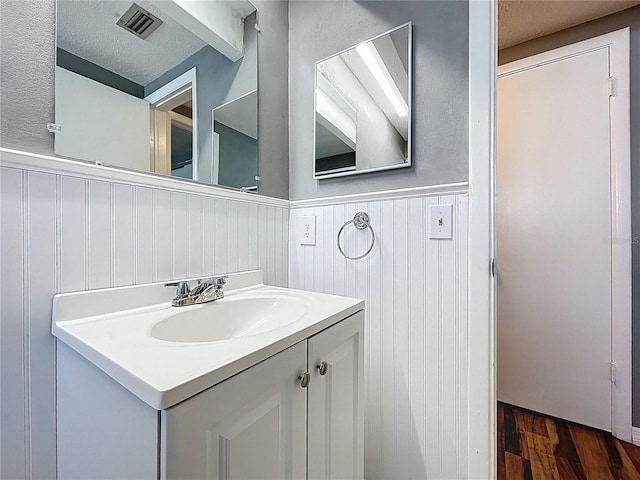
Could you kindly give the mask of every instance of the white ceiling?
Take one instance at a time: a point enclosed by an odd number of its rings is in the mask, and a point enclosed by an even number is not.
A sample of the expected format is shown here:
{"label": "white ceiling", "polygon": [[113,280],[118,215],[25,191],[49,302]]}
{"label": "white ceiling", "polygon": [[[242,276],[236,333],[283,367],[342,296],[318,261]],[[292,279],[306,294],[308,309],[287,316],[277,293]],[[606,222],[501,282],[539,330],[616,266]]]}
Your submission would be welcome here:
{"label": "white ceiling", "polygon": [[631,7],[640,4],[640,0],[498,0],[498,44],[499,50],[505,48],[599,18]]}
{"label": "white ceiling", "polygon": [[57,46],[73,54],[120,75],[138,84],[145,86],[205,46],[204,42],[158,9],[148,0],[135,0],[137,4],[165,22],[144,41],[131,33],[116,25],[117,21],[134,2],[130,0],[111,0],[107,1],[93,0],[57,0]]}

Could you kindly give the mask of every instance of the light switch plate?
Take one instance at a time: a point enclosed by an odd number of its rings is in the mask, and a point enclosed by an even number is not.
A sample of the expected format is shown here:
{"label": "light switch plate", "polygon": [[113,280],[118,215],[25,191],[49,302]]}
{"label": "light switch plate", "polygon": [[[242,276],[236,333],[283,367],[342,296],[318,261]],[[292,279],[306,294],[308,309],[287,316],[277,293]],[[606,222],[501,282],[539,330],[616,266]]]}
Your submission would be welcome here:
{"label": "light switch plate", "polygon": [[452,239],[452,234],[453,204],[446,204],[444,205],[432,205],[429,209],[429,239]]}
{"label": "light switch plate", "polygon": [[299,217],[298,230],[297,228],[298,242],[301,245],[316,245],[316,219],[315,215],[308,215]]}

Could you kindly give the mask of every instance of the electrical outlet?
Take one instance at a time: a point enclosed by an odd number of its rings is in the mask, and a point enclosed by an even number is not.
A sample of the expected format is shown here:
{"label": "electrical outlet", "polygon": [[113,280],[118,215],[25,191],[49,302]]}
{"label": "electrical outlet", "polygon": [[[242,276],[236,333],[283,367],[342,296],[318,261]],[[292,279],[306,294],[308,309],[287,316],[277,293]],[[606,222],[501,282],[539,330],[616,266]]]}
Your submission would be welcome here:
{"label": "electrical outlet", "polygon": [[429,239],[452,239],[452,228],[453,208],[453,204],[446,204],[444,205],[432,205],[429,209]]}
{"label": "electrical outlet", "polygon": [[307,216],[302,216],[299,218],[298,231],[298,239],[300,245],[316,245],[316,217],[313,215],[309,215]]}

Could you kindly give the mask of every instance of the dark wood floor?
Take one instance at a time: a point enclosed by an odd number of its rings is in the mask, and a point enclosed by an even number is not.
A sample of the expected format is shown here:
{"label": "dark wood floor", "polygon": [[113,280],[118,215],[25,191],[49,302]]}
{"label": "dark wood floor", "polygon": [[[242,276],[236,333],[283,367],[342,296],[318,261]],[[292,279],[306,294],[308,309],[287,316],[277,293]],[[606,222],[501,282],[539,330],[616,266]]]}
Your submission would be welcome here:
{"label": "dark wood floor", "polygon": [[552,479],[569,480],[595,480],[640,479],[640,448],[628,443],[620,441],[608,434],[537,414],[508,405],[498,403],[498,480],[517,480],[521,479],[542,480]]}

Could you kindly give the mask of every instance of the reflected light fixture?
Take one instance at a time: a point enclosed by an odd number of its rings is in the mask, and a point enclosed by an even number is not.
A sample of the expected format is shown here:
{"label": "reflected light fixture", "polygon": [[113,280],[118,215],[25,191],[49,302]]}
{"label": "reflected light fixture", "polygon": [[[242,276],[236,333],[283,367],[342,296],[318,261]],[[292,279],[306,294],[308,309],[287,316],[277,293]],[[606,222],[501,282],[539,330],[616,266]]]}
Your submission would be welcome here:
{"label": "reflected light fixture", "polygon": [[400,92],[383,61],[378,51],[371,41],[356,46],[356,50],[372,74],[391,103],[394,109],[400,117],[406,117],[408,114],[408,108]]}

